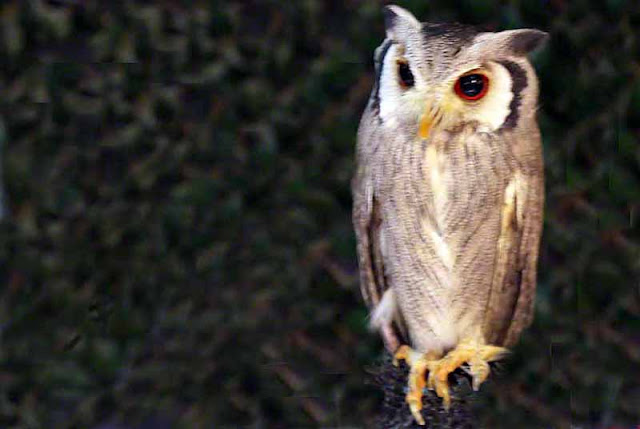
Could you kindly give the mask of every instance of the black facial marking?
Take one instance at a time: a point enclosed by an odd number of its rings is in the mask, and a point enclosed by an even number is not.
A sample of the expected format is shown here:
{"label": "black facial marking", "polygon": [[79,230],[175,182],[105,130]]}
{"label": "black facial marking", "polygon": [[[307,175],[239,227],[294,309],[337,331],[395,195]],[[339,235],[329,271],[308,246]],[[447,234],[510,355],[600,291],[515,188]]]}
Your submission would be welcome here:
{"label": "black facial marking", "polygon": [[522,91],[527,87],[527,78],[525,70],[521,66],[514,62],[510,61],[501,61],[500,64],[504,66],[510,74],[512,81],[512,89],[513,98],[511,101],[509,106],[510,112],[501,128],[510,129],[515,128],[520,114],[519,110],[522,102]]}
{"label": "black facial marking", "polygon": [[379,111],[379,107],[380,101],[379,94],[380,82],[384,60],[385,57],[389,49],[393,44],[393,41],[389,39],[385,39],[383,43],[376,51],[374,60],[375,66],[375,78],[374,87],[371,100],[373,108],[377,111]]}

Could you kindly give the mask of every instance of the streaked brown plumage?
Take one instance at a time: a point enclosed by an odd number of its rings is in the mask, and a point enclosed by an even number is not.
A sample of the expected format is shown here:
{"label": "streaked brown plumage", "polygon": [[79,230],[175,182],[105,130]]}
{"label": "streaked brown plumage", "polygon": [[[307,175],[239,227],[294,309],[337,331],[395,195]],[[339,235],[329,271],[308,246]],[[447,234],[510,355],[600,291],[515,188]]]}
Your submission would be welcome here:
{"label": "streaked brown plumage", "polygon": [[[543,163],[536,115],[538,87],[535,73],[525,55],[547,37],[538,30],[517,30],[498,33],[483,33],[458,25],[421,24],[403,8],[392,6],[386,9],[387,38],[376,52],[376,83],[358,131],[357,170],[353,183],[354,215],[363,297],[372,311],[372,325],[379,329],[388,350],[412,366],[407,399],[419,423],[419,402],[424,372],[429,372],[428,386],[435,389],[448,406],[447,374],[464,362],[470,364],[476,389],[488,374],[488,361],[498,358],[507,347],[513,345],[532,319],[539,240],[541,235],[543,198]],[[474,88],[486,89],[476,101]],[[454,88],[463,81],[468,94]],[[478,76],[487,77],[483,88]]]}

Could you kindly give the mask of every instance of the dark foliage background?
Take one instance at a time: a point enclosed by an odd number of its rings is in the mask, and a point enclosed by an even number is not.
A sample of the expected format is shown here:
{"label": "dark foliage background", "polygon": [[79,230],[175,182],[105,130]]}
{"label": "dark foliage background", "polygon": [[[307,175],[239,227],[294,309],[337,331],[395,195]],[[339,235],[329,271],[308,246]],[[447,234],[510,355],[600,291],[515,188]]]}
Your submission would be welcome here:
{"label": "dark foliage background", "polygon": [[[0,139],[7,214],[0,227],[0,427],[56,428],[195,427],[366,427],[380,405],[380,390],[367,383],[365,368],[381,357],[382,343],[365,329],[366,313],[357,289],[354,241],[350,221],[350,182],[356,127],[372,83],[372,52],[383,37],[380,1],[59,1],[13,0],[0,3]],[[536,318],[509,360],[476,397],[480,421],[485,427],[526,428],[568,427],[583,428],[631,427],[640,423],[640,9],[635,0],[425,1],[398,1],[423,20],[464,22],[496,29],[535,27],[551,32],[550,44],[533,57],[541,79],[540,123],[544,134],[547,180],[547,203]]]}

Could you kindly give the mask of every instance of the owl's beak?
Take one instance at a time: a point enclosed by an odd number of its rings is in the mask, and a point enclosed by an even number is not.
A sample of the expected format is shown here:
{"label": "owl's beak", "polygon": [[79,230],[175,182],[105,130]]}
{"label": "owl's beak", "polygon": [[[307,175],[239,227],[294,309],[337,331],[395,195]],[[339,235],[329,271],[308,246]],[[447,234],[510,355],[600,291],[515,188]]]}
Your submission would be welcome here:
{"label": "owl's beak", "polygon": [[435,127],[440,123],[443,118],[443,109],[440,103],[436,104],[429,103],[425,109],[419,121],[418,133],[419,139],[425,139],[429,137]]}
{"label": "owl's beak", "polygon": [[423,114],[421,118],[419,123],[418,134],[421,139],[425,139],[429,137],[432,127],[434,120],[431,109],[427,109]]}

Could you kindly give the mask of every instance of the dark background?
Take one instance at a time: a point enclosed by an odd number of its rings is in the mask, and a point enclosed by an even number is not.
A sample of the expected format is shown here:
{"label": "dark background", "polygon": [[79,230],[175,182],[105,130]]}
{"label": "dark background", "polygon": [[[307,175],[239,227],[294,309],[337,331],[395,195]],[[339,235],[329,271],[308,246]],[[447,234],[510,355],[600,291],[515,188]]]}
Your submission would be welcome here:
{"label": "dark background", "polygon": [[[379,405],[380,392],[368,383],[366,369],[382,356],[381,341],[368,332],[357,283],[350,191],[356,128],[373,82],[372,52],[384,37],[380,1],[66,1],[5,1],[0,4],[0,139],[7,214],[0,227],[0,427],[57,428],[191,427],[234,428],[366,427]],[[508,361],[477,396],[479,417],[485,427],[520,427],[628,428],[640,423],[640,3],[636,1],[415,1],[398,1],[422,20],[477,23],[493,30],[535,26],[551,33],[550,43],[532,57],[541,79],[540,123],[544,139],[547,202],[535,320]]]}

